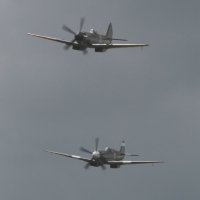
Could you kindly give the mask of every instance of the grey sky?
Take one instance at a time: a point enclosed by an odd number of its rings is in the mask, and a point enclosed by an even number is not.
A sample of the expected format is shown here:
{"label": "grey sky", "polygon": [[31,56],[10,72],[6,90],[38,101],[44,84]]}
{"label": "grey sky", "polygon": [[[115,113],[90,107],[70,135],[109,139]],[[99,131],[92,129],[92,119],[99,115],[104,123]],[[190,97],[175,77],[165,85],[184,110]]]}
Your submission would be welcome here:
{"label": "grey sky", "polygon": [[[199,38],[200,32],[199,20],[200,16],[200,2],[196,0],[187,1],[129,0],[120,1],[64,0],[57,1],[49,0],[38,1],[24,0],[2,0],[0,10],[1,37],[0,42],[0,127],[1,136],[0,143],[0,189],[0,198],[8,200],[25,199],[33,200],[76,199],[86,200],[91,199],[116,199],[153,200],[157,199],[168,200],[189,200],[198,199],[200,195],[199,153],[200,133],[200,73],[199,62],[200,42]],[[113,24],[114,37],[127,39],[129,43],[146,43],[151,46],[142,49],[138,48],[108,50],[106,53],[96,53],[89,48],[88,55],[83,56],[81,52],[72,50],[64,51],[62,44],[28,36],[28,32],[72,40],[74,36],[60,29],[64,23],[74,31],[78,30],[81,16],[86,18],[83,30],[87,31],[93,28],[105,35],[109,22]],[[123,139],[126,143],[126,151],[141,155],[135,159],[127,157],[124,159],[153,160],[164,160],[165,164],[123,166],[117,170],[108,169],[104,172],[99,168],[90,167],[86,172],[83,162],[46,153],[44,149],[54,150],[87,157],[91,156],[79,151],[80,146],[93,150],[95,146],[94,141],[97,135],[100,139],[99,148],[111,147],[118,150]]]}

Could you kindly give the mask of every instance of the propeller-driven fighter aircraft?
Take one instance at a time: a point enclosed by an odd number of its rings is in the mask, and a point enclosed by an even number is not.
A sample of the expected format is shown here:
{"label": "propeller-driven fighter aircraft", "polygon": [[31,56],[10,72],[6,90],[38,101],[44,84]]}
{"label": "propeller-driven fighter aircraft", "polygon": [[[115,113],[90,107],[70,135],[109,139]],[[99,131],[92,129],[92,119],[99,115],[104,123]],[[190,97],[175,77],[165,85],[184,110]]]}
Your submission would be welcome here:
{"label": "propeller-driven fighter aircraft", "polygon": [[58,42],[63,43],[66,45],[63,49],[68,50],[71,45],[72,49],[76,50],[83,51],[83,54],[87,54],[87,48],[91,48],[95,49],[95,52],[104,52],[109,49],[114,48],[139,47],[148,46],[150,45],[144,44],[112,44],[113,39],[114,40],[124,41],[128,41],[124,39],[117,39],[112,37],[113,33],[112,25],[110,22],[106,35],[102,35],[98,34],[98,32],[93,29],[90,30],[90,32],[86,32],[82,31],[82,29],[85,19],[81,18],[80,24],[80,28],[78,32],[75,32],[65,25],[63,25],[62,29],[74,35],[74,39],[70,41],[65,40],[63,39],[59,39],[46,36],[29,33],[27,34],[29,35],[41,38]]}
{"label": "propeller-driven fighter aircraft", "polygon": [[57,152],[46,150],[44,151],[64,156],[69,157],[87,162],[87,163],[84,168],[88,170],[89,166],[99,167],[99,166],[104,170],[106,169],[105,165],[110,165],[110,168],[120,168],[121,165],[140,164],[143,164],[164,163],[160,161],[122,161],[125,155],[126,156],[139,156],[137,155],[136,155],[125,153],[125,143],[123,140],[121,146],[120,151],[119,151],[106,147],[105,150],[99,150],[98,147],[99,140],[100,139],[96,138],[95,143],[96,148],[93,152],[86,149],[82,147],[80,147],[80,151],[91,154],[92,156],[92,158],[91,159],[82,157],[80,156],[73,155]]}

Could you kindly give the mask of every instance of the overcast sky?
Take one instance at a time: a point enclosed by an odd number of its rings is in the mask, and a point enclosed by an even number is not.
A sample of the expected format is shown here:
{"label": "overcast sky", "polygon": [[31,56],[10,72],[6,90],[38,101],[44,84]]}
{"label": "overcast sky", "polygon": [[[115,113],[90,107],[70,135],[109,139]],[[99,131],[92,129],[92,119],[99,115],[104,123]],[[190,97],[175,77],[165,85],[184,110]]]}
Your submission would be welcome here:
{"label": "overcast sky", "polygon": [[[1,0],[0,13],[1,34],[0,43],[0,173],[0,199],[9,200],[62,200],[66,199],[97,200],[108,199],[161,200],[195,200],[200,198],[200,175],[199,171],[200,161],[200,53],[200,28],[199,24],[200,14],[200,2],[196,0],[171,0],[165,1],[161,0],[126,0],[122,1],[110,0],[95,1],[91,0],[45,0],[41,1],[25,0]],[[69,40],[73,40],[73,35],[62,30],[62,25],[65,24],[73,30],[78,31],[81,16],[86,18],[83,31],[88,31],[92,28],[102,34],[106,33],[108,25],[112,21],[114,37],[127,39],[129,43],[148,43],[150,47],[140,48],[115,49],[102,53],[95,53],[93,49],[89,49],[86,57],[81,52],[72,50],[64,51],[63,44],[28,36],[28,32]],[[101,168],[90,167],[88,171],[84,169],[85,162],[43,152],[44,149],[58,151],[90,158],[92,156],[79,151],[80,145],[92,151],[95,147],[95,136],[100,138],[99,148],[103,149],[108,146],[118,150],[123,139],[126,143],[126,152],[139,154],[139,157],[126,157],[125,160],[153,160],[164,161],[164,164],[123,166],[119,169],[109,169],[103,172]]]}

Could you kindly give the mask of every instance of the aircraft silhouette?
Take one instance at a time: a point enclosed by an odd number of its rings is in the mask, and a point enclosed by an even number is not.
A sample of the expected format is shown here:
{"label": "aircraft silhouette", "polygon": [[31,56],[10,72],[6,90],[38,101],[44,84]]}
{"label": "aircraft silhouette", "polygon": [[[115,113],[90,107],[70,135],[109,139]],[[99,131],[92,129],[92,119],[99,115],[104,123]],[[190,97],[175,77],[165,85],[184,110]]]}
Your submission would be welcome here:
{"label": "aircraft silhouette", "polygon": [[93,29],[92,29],[88,32],[82,31],[82,29],[85,19],[81,17],[80,24],[80,28],[78,32],[75,32],[65,25],[63,25],[62,29],[74,35],[74,39],[70,41],[65,40],[63,39],[59,39],[51,37],[36,34],[28,33],[28,35],[29,35],[53,41],[63,43],[66,45],[63,49],[68,50],[71,45],[72,49],[76,50],[83,51],[83,54],[87,54],[87,48],[91,48],[95,49],[95,52],[104,52],[109,49],[114,48],[120,48],[135,47],[139,47],[150,46],[147,44],[112,44],[113,39],[114,40],[124,41],[128,41],[124,39],[117,39],[112,37],[113,35],[113,31],[111,22],[108,27],[108,29],[106,35],[102,35],[98,34],[98,32]]}
{"label": "aircraft silhouette", "polygon": [[104,171],[106,169],[105,165],[110,165],[110,168],[120,168],[121,165],[140,164],[147,164],[160,163],[164,163],[161,161],[123,161],[124,157],[125,156],[139,156],[137,155],[136,155],[125,153],[125,143],[123,140],[122,142],[120,150],[118,151],[111,148],[107,147],[103,150],[99,150],[98,147],[99,140],[100,139],[96,138],[95,143],[95,149],[93,152],[82,147],[80,147],[80,151],[91,154],[92,156],[92,158],[91,159],[82,157],[80,156],[67,154],[53,151],[46,150],[44,151],[48,152],[76,159],[81,160],[86,162],[85,169],[88,169],[90,165],[91,166],[98,167],[100,166]]}

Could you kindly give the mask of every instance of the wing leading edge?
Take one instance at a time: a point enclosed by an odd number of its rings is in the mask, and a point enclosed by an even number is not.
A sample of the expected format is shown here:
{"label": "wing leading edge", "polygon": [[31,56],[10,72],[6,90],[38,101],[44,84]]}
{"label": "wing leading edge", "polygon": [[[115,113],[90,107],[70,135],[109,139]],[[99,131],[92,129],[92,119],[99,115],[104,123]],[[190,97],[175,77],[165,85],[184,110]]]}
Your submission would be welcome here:
{"label": "wing leading edge", "polygon": [[70,157],[75,159],[82,160],[86,162],[90,162],[91,160],[87,158],[82,157],[74,155],[67,154],[63,153],[57,152],[46,150],[44,150],[44,151],[55,154],[67,157]]}
{"label": "wing leading edge", "polygon": [[55,38],[41,35],[29,33],[26,33],[29,35],[41,38],[53,41],[63,43],[67,45],[78,45],[77,42],[72,42],[62,39]]}

